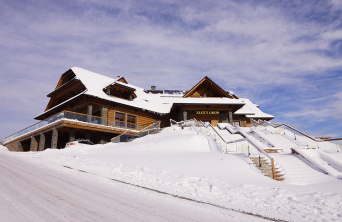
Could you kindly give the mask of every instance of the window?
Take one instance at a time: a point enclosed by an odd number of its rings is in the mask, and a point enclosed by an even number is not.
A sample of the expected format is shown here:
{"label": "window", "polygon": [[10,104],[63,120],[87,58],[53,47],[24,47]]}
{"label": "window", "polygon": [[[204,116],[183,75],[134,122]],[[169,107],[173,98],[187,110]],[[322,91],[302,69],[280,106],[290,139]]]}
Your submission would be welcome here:
{"label": "window", "polygon": [[125,114],[121,113],[115,113],[115,125],[117,126],[124,127],[125,125]]}
{"label": "window", "polygon": [[234,121],[233,124],[233,126],[240,126],[240,122],[238,121]]}
{"label": "window", "polygon": [[130,128],[135,128],[136,126],[136,117],[135,116],[127,115],[127,127]]}
{"label": "window", "polygon": [[[136,124],[137,118],[136,116],[128,115],[129,114],[120,113],[116,112],[115,115],[115,126],[131,128],[136,128]],[[127,118],[127,119],[125,118],[126,116]]]}

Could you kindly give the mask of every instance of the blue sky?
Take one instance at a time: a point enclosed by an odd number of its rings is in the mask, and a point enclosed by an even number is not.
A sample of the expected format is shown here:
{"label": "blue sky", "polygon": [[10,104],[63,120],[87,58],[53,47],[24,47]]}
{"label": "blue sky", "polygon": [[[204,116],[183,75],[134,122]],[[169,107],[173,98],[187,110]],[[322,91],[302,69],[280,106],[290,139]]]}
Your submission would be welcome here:
{"label": "blue sky", "polygon": [[111,1],[107,0],[51,1],[32,0],[28,1],[1,1],[0,2],[0,69],[0,108],[0,142],[5,137],[36,122],[33,118],[44,111],[48,101],[46,95],[54,89],[61,75],[70,68],[76,66],[111,77],[124,76],[129,83],[146,88],[156,84],[157,89],[189,89],[205,76],[209,76],[223,88],[232,91],[241,98],[249,98],[264,111],[275,116],[274,122],[289,124],[313,136],[342,136],[342,1],[337,0],[321,1],[246,1],[152,1]]}

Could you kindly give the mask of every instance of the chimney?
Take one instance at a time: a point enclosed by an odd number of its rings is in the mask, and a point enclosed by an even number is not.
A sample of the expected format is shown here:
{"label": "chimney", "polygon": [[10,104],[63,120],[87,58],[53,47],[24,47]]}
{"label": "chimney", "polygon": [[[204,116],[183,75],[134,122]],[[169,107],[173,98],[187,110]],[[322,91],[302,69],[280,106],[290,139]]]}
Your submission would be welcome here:
{"label": "chimney", "polygon": [[156,86],[151,86],[151,90],[154,91],[156,90]]}

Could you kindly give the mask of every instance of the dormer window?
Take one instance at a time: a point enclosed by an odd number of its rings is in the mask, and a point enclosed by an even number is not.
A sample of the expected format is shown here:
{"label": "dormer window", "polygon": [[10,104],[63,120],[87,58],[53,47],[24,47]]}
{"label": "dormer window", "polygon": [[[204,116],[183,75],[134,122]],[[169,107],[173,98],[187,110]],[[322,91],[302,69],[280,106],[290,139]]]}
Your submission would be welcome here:
{"label": "dormer window", "polygon": [[137,97],[135,93],[135,89],[125,85],[126,84],[116,82],[116,83],[113,84],[108,86],[102,90],[106,93],[106,94],[110,96],[128,100],[132,100]]}

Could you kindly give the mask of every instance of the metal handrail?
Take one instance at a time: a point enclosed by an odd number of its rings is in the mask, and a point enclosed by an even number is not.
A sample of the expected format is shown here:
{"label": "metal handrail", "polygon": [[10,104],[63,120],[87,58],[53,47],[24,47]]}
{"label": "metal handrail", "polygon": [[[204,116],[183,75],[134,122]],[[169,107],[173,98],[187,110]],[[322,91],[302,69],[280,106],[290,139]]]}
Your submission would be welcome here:
{"label": "metal handrail", "polygon": [[[247,138],[244,134],[245,134],[245,132],[238,129],[236,131],[243,135],[246,138],[242,140],[246,140],[250,143],[261,153],[265,156],[271,161],[272,173],[272,178],[275,179],[276,179],[275,176],[276,178],[275,172],[274,159],[267,154],[264,150],[259,148],[257,144],[256,144],[252,141]],[[221,136],[213,127],[209,122],[208,126],[205,126],[202,121],[200,121],[198,122],[202,124],[202,126],[206,128],[210,126],[221,139],[227,144],[237,142],[243,141],[240,139],[241,140],[230,141],[226,142]]]}
{"label": "metal handrail", "polygon": [[210,122],[207,127],[205,127],[205,126],[201,120],[198,122],[201,123],[205,128],[209,127],[210,126],[221,139],[223,142],[227,143],[222,137],[215,129],[214,127],[213,129],[213,127]]}
{"label": "metal handrail", "polygon": [[127,130],[125,131],[121,134],[111,139],[111,142],[117,138],[123,135],[129,131],[130,130]]}
{"label": "metal handrail", "polygon": [[316,139],[310,136],[284,123],[282,124],[278,124],[275,126],[274,126],[275,124],[274,123],[270,123],[264,120],[260,120],[256,121],[255,120],[251,118],[251,121],[255,122],[258,125],[260,125],[264,123],[269,125],[273,127],[274,128],[278,128],[282,126],[285,126],[302,135],[316,142],[333,141],[338,140],[342,140],[342,138],[325,139]]}
{"label": "metal handrail", "polygon": [[155,122],[147,126],[139,131],[138,130],[139,133],[152,126],[158,123],[158,128],[160,128],[160,125],[161,121],[156,121],[158,122]]}

